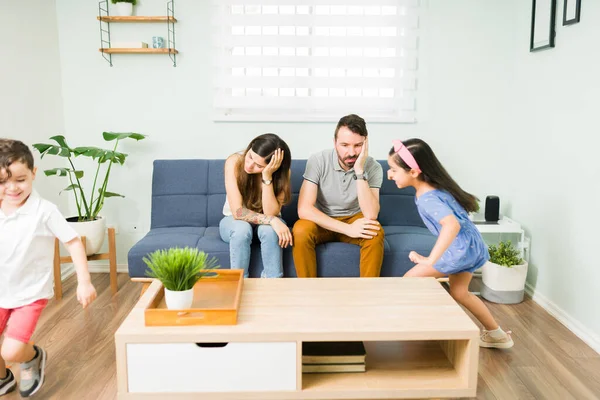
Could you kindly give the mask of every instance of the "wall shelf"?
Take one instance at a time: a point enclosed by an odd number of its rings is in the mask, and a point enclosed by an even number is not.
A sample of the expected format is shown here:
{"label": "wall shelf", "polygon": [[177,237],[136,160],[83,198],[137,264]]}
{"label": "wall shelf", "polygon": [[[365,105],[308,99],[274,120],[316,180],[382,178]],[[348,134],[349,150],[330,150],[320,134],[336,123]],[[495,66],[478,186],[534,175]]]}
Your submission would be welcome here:
{"label": "wall shelf", "polygon": [[174,49],[164,48],[102,48],[98,50],[103,53],[112,54],[178,54],[178,51]]}
{"label": "wall shelf", "polygon": [[[110,16],[109,11],[108,0],[101,0],[99,3],[99,10],[97,18],[100,25],[100,31],[101,47],[99,51],[112,68],[112,54],[168,54],[173,62],[173,66],[176,67],[176,56],[178,52],[175,47],[175,24],[177,20],[174,16],[174,0],[167,1],[167,11],[165,16]],[[166,23],[167,27],[167,35],[166,48],[111,48],[111,42],[110,23]]]}
{"label": "wall shelf", "polygon": [[178,21],[175,18],[170,16],[98,16],[97,19],[104,22],[128,23],[159,22],[165,22],[174,23]]}

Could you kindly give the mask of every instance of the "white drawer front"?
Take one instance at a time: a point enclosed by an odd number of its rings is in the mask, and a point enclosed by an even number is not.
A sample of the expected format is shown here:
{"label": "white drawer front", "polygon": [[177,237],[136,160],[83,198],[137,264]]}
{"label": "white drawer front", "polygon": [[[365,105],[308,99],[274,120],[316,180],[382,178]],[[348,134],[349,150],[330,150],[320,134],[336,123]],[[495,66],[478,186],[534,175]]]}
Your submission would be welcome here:
{"label": "white drawer front", "polygon": [[129,392],[212,392],[257,391],[275,391],[296,390],[296,342],[271,342],[269,343],[229,343],[224,347],[199,347],[194,343],[148,344],[127,344],[127,356],[128,388]]}

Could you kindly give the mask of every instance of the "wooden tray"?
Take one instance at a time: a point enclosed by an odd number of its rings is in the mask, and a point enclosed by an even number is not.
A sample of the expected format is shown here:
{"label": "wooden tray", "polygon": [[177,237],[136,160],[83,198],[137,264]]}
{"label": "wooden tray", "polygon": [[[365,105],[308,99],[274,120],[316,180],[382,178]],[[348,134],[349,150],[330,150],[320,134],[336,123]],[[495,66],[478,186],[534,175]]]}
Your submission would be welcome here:
{"label": "wooden tray", "polygon": [[182,310],[168,310],[164,298],[164,288],[161,283],[160,289],[144,311],[146,326],[176,326],[199,325],[237,325],[237,317],[240,303],[243,284],[243,270],[238,270],[212,270],[218,276],[201,278],[194,287],[194,300],[191,308]]}

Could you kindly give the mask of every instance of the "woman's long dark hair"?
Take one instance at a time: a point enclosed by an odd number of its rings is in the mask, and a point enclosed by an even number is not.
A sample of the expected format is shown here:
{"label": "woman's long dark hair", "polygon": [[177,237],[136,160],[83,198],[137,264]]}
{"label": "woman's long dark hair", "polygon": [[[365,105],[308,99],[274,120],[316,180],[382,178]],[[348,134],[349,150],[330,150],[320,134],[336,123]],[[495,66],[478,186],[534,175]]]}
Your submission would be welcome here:
{"label": "woman's long dark hair", "polygon": [[[444,190],[451,194],[460,205],[468,212],[474,212],[479,210],[478,200],[477,197],[463,190],[452,178],[441,164],[428,144],[421,139],[413,138],[402,142],[412,154],[421,170],[421,174],[417,178],[425,182],[438,189]],[[401,158],[392,147],[389,154],[400,167],[406,171],[412,170]]]}
{"label": "woman's long dark hair", "polygon": [[287,204],[291,199],[290,170],[292,156],[289,147],[277,134],[268,133],[256,137],[250,143],[244,152],[236,167],[237,182],[238,188],[242,196],[242,202],[244,207],[255,212],[262,212],[262,197],[261,174],[249,174],[244,171],[244,163],[246,155],[250,149],[259,156],[264,158],[266,163],[269,163],[275,150],[280,149],[283,151],[283,159],[279,168],[273,174],[273,188],[276,198],[282,193],[284,193],[283,204]]}

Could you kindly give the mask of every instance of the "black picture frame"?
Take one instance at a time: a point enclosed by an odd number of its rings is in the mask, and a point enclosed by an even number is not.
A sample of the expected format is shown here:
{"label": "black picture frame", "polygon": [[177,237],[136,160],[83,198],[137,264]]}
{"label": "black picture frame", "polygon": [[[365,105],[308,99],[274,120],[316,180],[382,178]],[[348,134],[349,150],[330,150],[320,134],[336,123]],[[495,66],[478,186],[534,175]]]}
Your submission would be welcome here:
{"label": "black picture frame", "polygon": [[556,23],[556,10],[557,0],[532,0],[531,34],[530,39],[530,52],[538,51],[555,47],[555,39],[556,31],[555,27]]}
{"label": "black picture frame", "polygon": [[574,24],[580,22],[581,0],[564,0],[563,11],[563,20],[562,25],[565,26]]}

